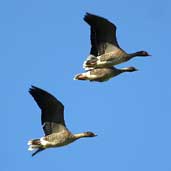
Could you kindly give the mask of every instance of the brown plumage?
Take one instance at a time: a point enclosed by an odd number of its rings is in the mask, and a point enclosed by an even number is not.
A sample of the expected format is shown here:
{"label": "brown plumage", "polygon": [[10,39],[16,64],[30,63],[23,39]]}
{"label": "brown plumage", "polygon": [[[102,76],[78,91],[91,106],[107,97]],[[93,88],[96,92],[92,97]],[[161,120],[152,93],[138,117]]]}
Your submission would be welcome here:
{"label": "brown plumage", "polygon": [[84,21],[90,25],[91,35],[90,34],[91,42],[91,47],[90,54],[84,63],[83,66],[86,70],[99,67],[110,67],[127,61],[136,56],[151,56],[145,51],[140,51],[133,53],[129,54],[127,53],[122,49],[120,47],[117,41],[116,34],[116,26],[112,23],[106,19],[102,17],[88,13],[87,12],[84,18]]}
{"label": "brown plumage", "polygon": [[108,80],[122,73],[126,72],[130,72],[137,71],[137,69],[133,67],[121,68],[123,69],[118,69],[114,67],[107,67],[105,68],[98,68],[92,69],[84,73],[78,74],[73,78],[76,80],[87,80],[92,81],[103,82]]}
{"label": "brown plumage", "polygon": [[80,138],[87,137],[92,137],[96,136],[94,133],[90,132],[85,132],[77,134],[72,134],[67,128],[64,119],[64,108],[63,104],[52,95],[49,93],[37,87],[33,86],[30,88],[29,92],[33,97],[40,108],[41,110],[41,121],[45,136],[39,139],[35,139],[28,141],[29,149],[27,149],[31,151],[33,150],[37,150],[31,155],[33,156],[37,154],[39,152],[44,150],[48,148],[58,147],[66,145],[71,143],[76,140]]}

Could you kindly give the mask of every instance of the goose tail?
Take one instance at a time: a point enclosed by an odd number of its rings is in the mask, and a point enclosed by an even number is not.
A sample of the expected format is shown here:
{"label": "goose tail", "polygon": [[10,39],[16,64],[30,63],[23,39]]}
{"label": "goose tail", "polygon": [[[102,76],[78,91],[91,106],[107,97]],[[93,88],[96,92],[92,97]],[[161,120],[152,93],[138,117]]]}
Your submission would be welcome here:
{"label": "goose tail", "polygon": [[29,140],[27,144],[29,145],[29,146],[28,150],[31,151],[32,151],[41,147],[42,147],[40,139],[35,139],[33,140]]}
{"label": "goose tail", "polygon": [[40,139],[36,139],[32,140],[29,140],[27,144],[29,145],[29,146],[28,150],[31,151],[36,150],[33,154],[32,152],[32,156],[34,156],[38,153],[44,150],[46,148],[43,148],[42,140]]}
{"label": "goose tail", "polygon": [[88,78],[86,74],[87,73],[83,73],[75,75],[74,80],[88,80]]}
{"label": "goose tail", "polygon": [[84,61],[83,66],[83,67],[85,70],[89,70],[92,69],[96,67],[97,59],[98,61],[97,57],[96,57],[92,55],[91,55]]}

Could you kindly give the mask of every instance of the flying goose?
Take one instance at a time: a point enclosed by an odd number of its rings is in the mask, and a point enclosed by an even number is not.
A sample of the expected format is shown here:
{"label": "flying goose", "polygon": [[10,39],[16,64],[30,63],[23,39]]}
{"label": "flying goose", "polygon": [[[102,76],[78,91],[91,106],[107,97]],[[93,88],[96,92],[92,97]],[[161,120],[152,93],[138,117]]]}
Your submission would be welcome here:
{"label": "flying goose", "polygon": [[79,74],[74,77],[75,80],[87,80],[92,81],[103,82],[108,80],[122,73],[126,72],[130,72],[137,71],[137,69],[133,67],[130,67],[118,69],[114,67],[108,67],[104,68],[98,68],[92,69],[84,73]]}
{"label": "flying goose", "polygon": [[117,41],[116,34],[116,26],[112,23],[106,19],[102,17],[88,13],[84,16],[84,20],[90,27],[91,33],[90,37],[91,41],[91,49],[90,54],[86,60],[83,64],[83,68],[87,70],[94,68],[101,67],[110,67],[127,61],[136,56],[151,56],[145,51],[140,51],[133,53],[130,54],[126,53],[123,49],[121,49]]}
{"label": "flying goose", "polygon": [[33,156],[35,155],[39,152],[44,150],[48,148],[58,147],[70,144],[71,143],[80,138],[87,137],[92,137],[96,136],[94,133],[90,132],[85,132],[77,134],[72,134],[67,128],[64,119],[64,105],[52,95],[49,93],[37,87],[33,86],[29,90],[29,92],[33,97],[39,107],[40,107],[41,111],[41,122],[45,135],[46,136],[36,139],[34,139],[27,142],[29,146],[28,150],[32,151],[33,150],[37,150],[31,155]]}

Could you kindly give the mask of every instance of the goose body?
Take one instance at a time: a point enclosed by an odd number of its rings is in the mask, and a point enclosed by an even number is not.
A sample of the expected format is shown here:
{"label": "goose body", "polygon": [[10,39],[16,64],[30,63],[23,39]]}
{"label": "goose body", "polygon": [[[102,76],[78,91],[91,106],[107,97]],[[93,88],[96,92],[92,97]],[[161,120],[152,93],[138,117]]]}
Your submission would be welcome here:
{"label": "goose body", "polygon": [[37,153],[46,149],[49,148],[59,147],[67,145],[71,143],[80,138],[87,137],[92,137],[96,136],[94,133],[90,132],[85,132],[77,134],[72,134],[67,128],[64,119],[64,108],[63,104],[52,95],[49,93],[37,87],[33,86],[31,87],[29,91],[30,93],[33,97],[40,108],[41,110],[41,121],[45,136],[41,137],[41,138],[29,140],[28,142],[29,148],[27,149],[31,151],[33,150],[37,150],[31,155],[33,156],[37,154]]}
{"label": "goose body", "polygon": [[117,41],[116,34],[116,26],[112,23],[106,19],[102,17],[88,13],[84,16],[84,20],[90,27],[91,33],[90,37],[91,41],[91,47],[90,56],[85,60],[83,64],[83,68],[87,70],[94,68],[101,67],[110,67],[127,61],[131,59],[136,56],[151,56],[145,51],[140,51],[133,53],[129,54],[124,51],[119,45]]}
{"label": "goose body", "polygon": [[137,71],[137,69],[133,67],[129,67],[120,69],[118,69],[114,67],[108,67],[104,68],[98,68],[92,69],[86,72],[79,74],[78,74],[73,78],[76,80],[86,80],[99,82],[103,82],[108,80],[122,73],[126,72],[130,72]]}
{"label": "goose body", "polygon": [[121,50],[116,50],[118,51],[114,51],[106,53],[100,56],[94,57],[95,56],[88,57],[88,59],[84,62],[83,67],[86,71],[87,70],[95,68],[112,67],[111,66],[119,64],[124,62],[127,61],[127,54],[122,52]]}

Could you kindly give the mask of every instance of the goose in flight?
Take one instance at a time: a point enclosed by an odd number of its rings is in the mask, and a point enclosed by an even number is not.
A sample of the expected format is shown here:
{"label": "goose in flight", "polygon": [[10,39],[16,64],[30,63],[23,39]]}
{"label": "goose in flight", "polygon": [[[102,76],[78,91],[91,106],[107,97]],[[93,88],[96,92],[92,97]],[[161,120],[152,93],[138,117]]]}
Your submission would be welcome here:
{"label": "goose in flight", "polygon": [[147,56],[151,56],[145,51],[140,51],[133,53],[127,54],[119,45],[116,36],[116,26],[112,23],[106,19],[102,17],[88,13],[84,16],[84,20],[90,27],[90,31],[91,31],[90,35],[91,43],[91,49],[90,54],[86,60],[84,61],[83,66],[84,69],[87,70],[94,68],[105,67],[110,67],[127,61],[133,58],[133,57],[140,56],[144,57]]}
{"label": "goose in flight", "polygon": [[92,69],[83,73],[79,74],[77,74],[74,78],[74,80],[86,80],[100,82],[108,81],[110,79],[122,73],[127,72],[131,72],[136,71],[138,70],[134,67],[129,67],[118,69],[114,67],[105,67],[107,68],[103,67],[105,68],[98,68]]}
{"label": "goose in flight", "polygon": [[29,148],[27,149],[31,151],[33,150],[37,150],[31,155],[33,156],[37,154],[39,152],[44,150],[48,148],[59,147],[70,144],[71,143],[80,138],[87,137],[92,137],[96,136],[94,133],[90,132],[85,132],[77,134],[72,134],[67,128],[64,119],[64,105],[52,95],[49,93],[37,87],[33,86],[29,89],[29,92],[32,96],[41,110],[41,122],[43,130],[44,130],[45,136],[41,137],[41,138],[29,140],[28,142]]}

